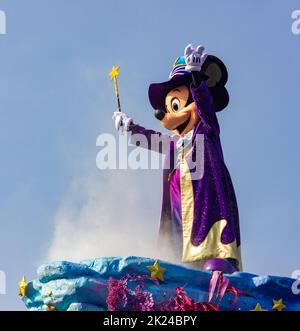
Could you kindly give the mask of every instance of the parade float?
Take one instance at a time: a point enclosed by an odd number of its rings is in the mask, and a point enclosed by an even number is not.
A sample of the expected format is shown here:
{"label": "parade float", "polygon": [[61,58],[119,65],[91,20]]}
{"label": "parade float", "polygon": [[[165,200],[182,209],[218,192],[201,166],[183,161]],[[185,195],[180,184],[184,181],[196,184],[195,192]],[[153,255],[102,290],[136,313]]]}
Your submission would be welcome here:
{"label": "parade float", "polygon": [[[159,247],[162,252],[166,248],[172,251],[177,259],[178,263],[172,263],[162,260],[131,256],[127,257],[101,257],[77,263],[62,261],[45,264],[38,268],[36,279],[27,283],[25,276],[19,284],[19,294],[29,310],[56,311],[214,311],[222,310],[239,311],[271,311],[300,310],[300,301],[295,292],[298,284],[295,279],[272,276],[260,276],[242,271],[241,244],[237,203],[231,178],[224,161],[220,138],[220,129],[216,114],[227,106],[230,97],[225,86],[228,76],[226,65],[216,56],[205,54],[204,47],[199,46],[195,49],[189,44],[184,51],[186,55],[176,58],[168,81],[149,85],[149,100],[155,111],[155,116],[164,128],[170,131],[170,136],[137,125],[131,118],[121,111],[117,77],[119,73],[119,67],[113,67],[110,76],[114,83],[117,102],[117,110],[112,117],[119,132],[130,131],[132,143],[155,151],[165,155],[165,165],[163,171],[163,194],[159,238]],[[145,139],[144,143],[138,138],[142,135]]]}

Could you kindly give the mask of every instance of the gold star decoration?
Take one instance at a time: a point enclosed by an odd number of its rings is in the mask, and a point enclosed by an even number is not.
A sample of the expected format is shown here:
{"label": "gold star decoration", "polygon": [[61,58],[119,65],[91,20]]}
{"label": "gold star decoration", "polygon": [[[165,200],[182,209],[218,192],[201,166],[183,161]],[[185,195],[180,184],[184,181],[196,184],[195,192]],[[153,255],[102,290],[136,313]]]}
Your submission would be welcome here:
{"label": "gold star decoration", "polygon": [[25,297],[26,293],[26,290],[28,286],[28,282],[27,284],[25,276],[23,276],[21,281],[19,283],[19,296],[23,297],[21,298]]}
{"label": "gold star decoration", "polygon": [[258,302],[255,307],[252,311],[267,311],[265,308],[264,310]]}
{"label": "gold star decoration", "polygon": [[151,273],[151,277],[154,278],[158,279],[162,281],[164,281],[164,273],[168,270],[160,267],[158,260],[156,260],[152,266],[146,266],[147,268]]}
{"label": "gold star decoration", "polygon": [[113,66],[111,72],[110,71],[109,75],[111,79],[112,80],[113,80],[119,75],[119,71],[118,71],[120,67],[121,66]]}
{"label": "gold star decoration", "polygon": [[277,311],[281,311],[285,308],[287,307],[283,304],[282,299],[276,300],[274,298],[273,303],[273,305],[272,309],[276,309]]}
{"label": "gold star decoration", "polygon": [[56,310],[55,306],[51,305],[47,305],[46,303],[47,310],[50,311],[56,311]]}

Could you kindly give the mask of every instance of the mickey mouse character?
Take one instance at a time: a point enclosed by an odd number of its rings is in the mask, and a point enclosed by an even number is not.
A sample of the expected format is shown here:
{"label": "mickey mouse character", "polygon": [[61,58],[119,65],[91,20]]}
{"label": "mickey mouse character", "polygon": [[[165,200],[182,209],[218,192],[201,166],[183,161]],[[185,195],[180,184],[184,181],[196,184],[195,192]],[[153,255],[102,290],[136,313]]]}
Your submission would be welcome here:
{"label": "mickey mouse character", "polygon": [[[115,112],[113,117],[117,130],[132,132],[132,142],[139,145],[140,141],[134,139],[136,134],[143,134],[147,141],[147,148],[165,154],[165,164],[163,174],[163,193],[160,228],[160,249],[166,248],[174,253],[182,263],[190,263],[206,270],[228,273],[241,270],[240,236],[238,208],[233,185],[227,168],[224,161],[220,138],[220,131],[216,113],[224,109],[230,100],[225,86],[228,77],[227,70],[223,62],[216,57],[205,53],[203,46],[198,46],[195,50],[191,44],[185,48],[185,55],[176,59],[168,81],[161,83],[151,84],[149,88],[149,99],[152,106],[155,110],[155,117],[159,120],[163,127],[172,132],[171,136],[147,129],[134,123],[128,116],[120,112]],[[155,135],[159,137],[159,144],[153,146],[152,139]],[[199,174],[194,177],[195,163],[201,171],[195,171]]]}

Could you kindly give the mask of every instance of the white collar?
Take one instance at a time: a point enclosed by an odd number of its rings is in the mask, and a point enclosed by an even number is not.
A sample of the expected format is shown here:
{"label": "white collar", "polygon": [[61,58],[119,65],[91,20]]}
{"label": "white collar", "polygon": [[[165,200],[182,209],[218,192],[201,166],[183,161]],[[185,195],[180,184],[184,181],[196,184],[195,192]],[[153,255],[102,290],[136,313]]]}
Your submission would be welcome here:
{"label": "white collar", "polygon": [[185,148],[191,141],[193,136],[193,129],[191,130],[182,137],[180,136],[176,144],[176,147],[179,148],[183,147],[183,144]]}

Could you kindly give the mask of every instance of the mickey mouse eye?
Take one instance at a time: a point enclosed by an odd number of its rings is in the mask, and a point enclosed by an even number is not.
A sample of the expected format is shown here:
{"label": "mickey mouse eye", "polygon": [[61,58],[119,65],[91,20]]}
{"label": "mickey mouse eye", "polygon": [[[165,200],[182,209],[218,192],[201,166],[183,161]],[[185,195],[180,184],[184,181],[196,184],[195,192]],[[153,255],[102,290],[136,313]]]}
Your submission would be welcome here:
{"label": "mickey mouse eye", "polygon": [[173,98],[171,101],[171,106],[173,111],[177,112],[179,110],[180,106],[180,102],[178,98]]}

